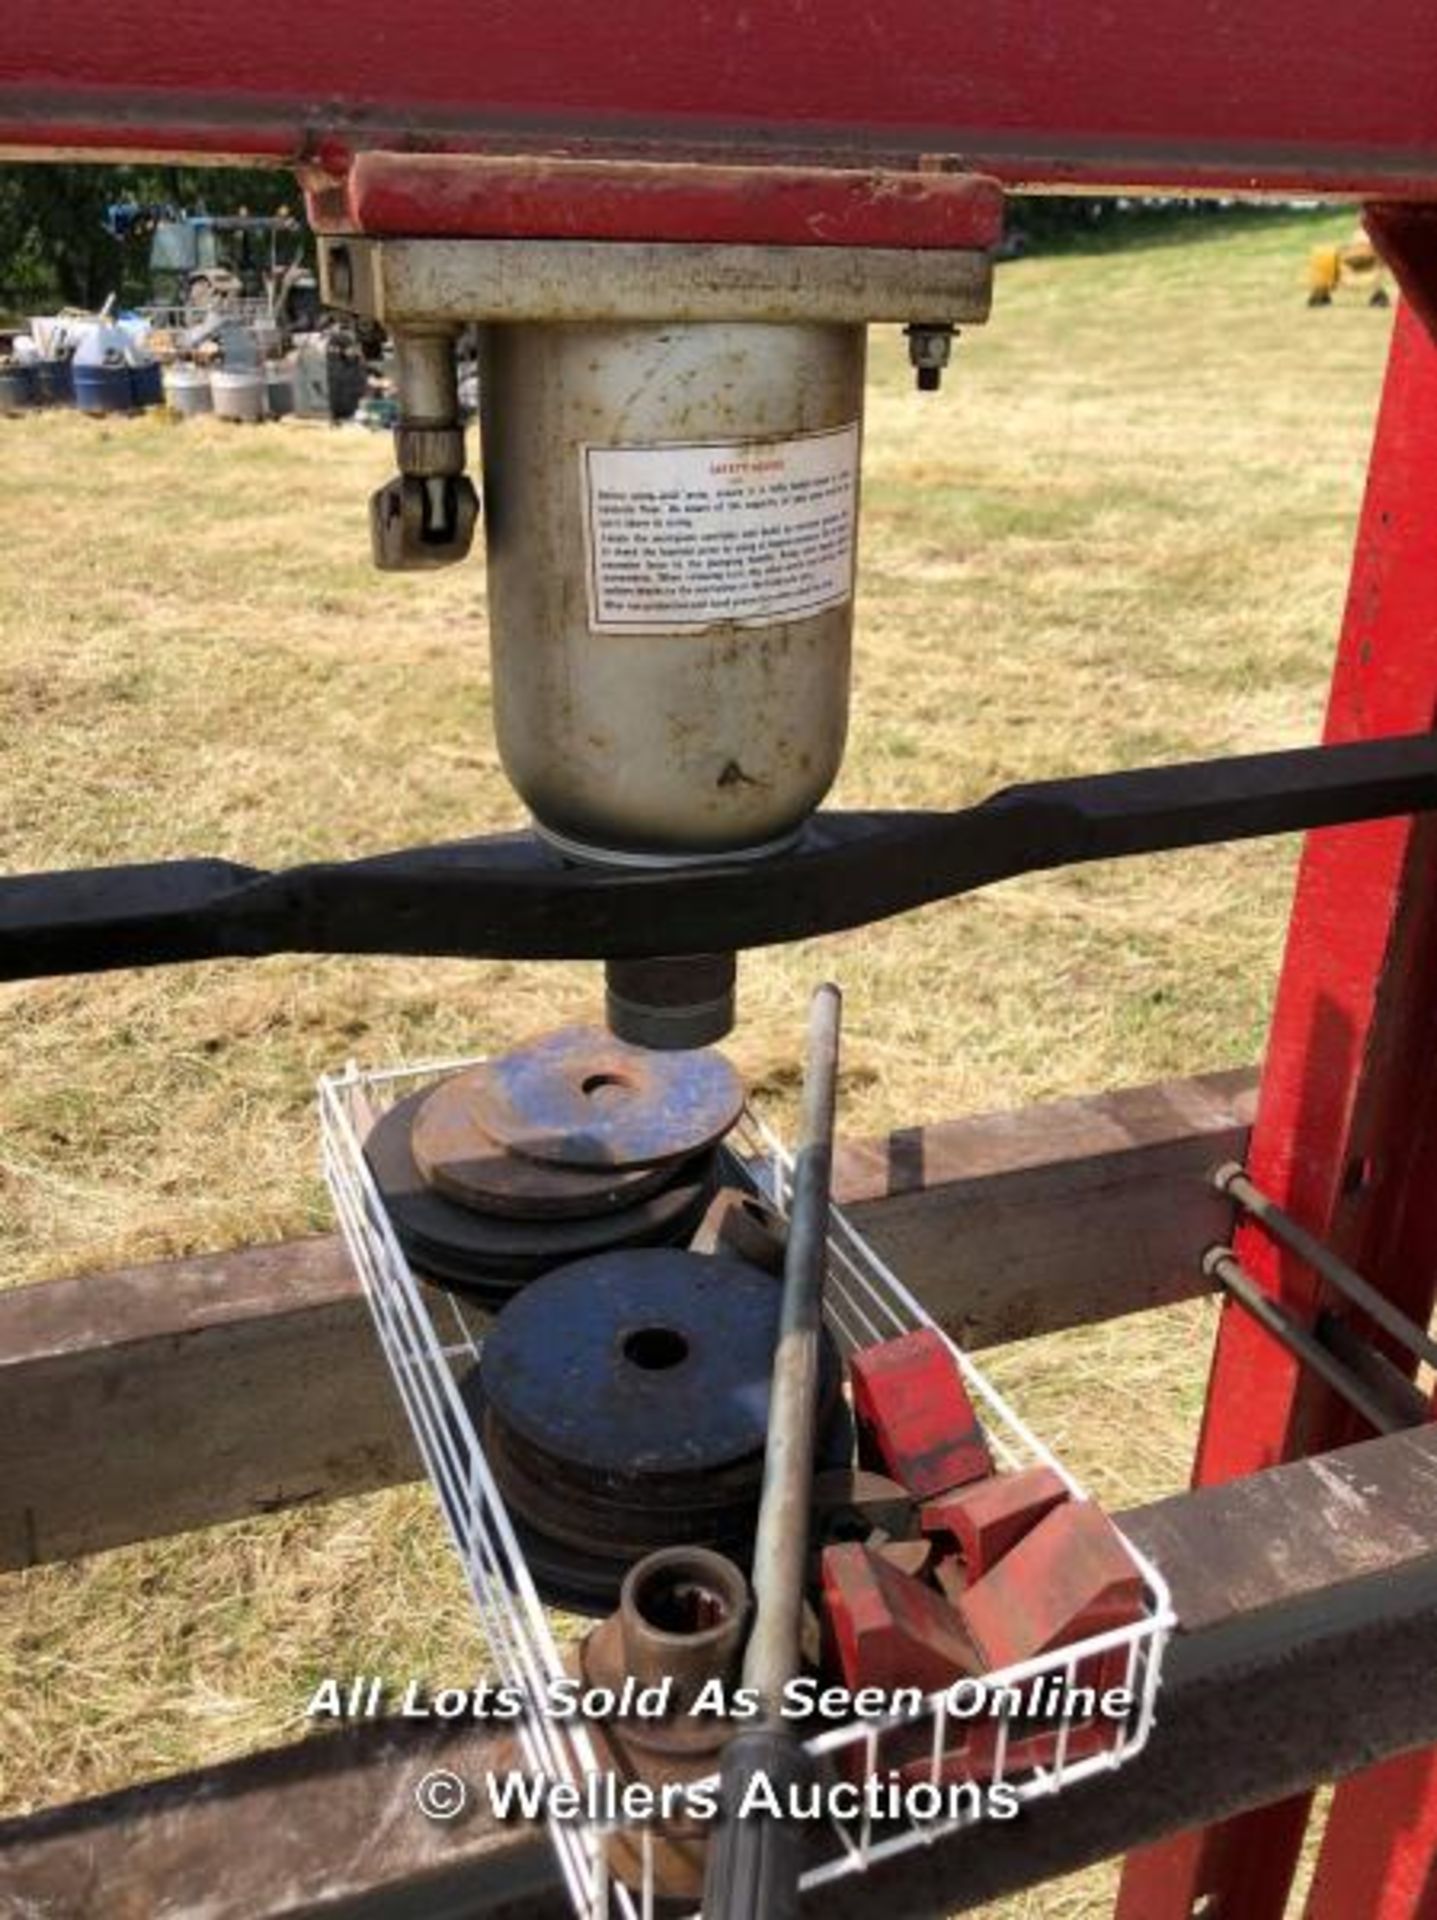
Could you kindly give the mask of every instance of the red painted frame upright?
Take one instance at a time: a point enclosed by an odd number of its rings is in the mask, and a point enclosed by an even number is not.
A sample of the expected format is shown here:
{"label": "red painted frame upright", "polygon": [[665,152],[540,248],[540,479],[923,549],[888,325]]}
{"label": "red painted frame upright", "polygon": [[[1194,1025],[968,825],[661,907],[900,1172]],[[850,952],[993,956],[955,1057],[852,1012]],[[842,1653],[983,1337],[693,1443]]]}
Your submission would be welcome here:
{"label": "red painted frame upright", "polygon": [[[1249,1158],[1254,1180],[1424,1326],[1437,1297],[1437,820],[1427,817],[1335,829],[1311,836],[1302,860]],[[1437,340],[1424,316],[1437,311],[1437,227],[1429,215],[1376,210],[1370,221],[1409,296],[1397,316],[1323,737],[1334,742],[1437,727]],[[1394,1761],[1338,1789],[1306,1911],[1307,1920],[1430,1920],[1437,1911],[1437,1757],[1419,1754]],[[1193,1478],[1207,1485],[1365,1436],[1347,1410],[1230,1300],[1220,1326]],[[1118,1907],[1120,1920],[1281,1920],[1311,1812],[1307,1795],[1153,1847],[1129,1862]],[[1266,1290],[1304,1319],[1314,1319],[1322,1296],[1314,1274],[1251,1223],[1239,1230],[1238,1253]],[[1361,1330],[1409,1373],[1411,1359],[1369,1323]]]}
{"label": "red painted frame upright", "polygon": [[[1099,11],[1076,0],[765,0],[681,10],[659,0],[434,0],[402,9],[373,0],[260,1],[228,12],[134,0],[17,0],[0,39],[0,153],[265,161],[299,170],[318,225],[342,231],[921,247],[989,244],[996,201],[979,174],[1012,186],[1323,193],[1380,203],[1370,221],[1408,296],[1396,328],[1326,728],[1333,741],[1437,726],[1437,35],[1432,0],[1381,0],[1346,10],[1323,0],[1113,0]],[[1303,860],[1251,1156],[1257,1181],[1418,1318],[1431,1311],[1437,1233],[1437,820],[1334,829],[1311,837]],[[1308,1905],[1309,1920],[1437,1920],[1437,1760],[1420,1754],[1339,1788]],[[1201,1899],[1211,1920],[1279,1920],[1309,1816],[1306,1798],[1167,1843],[1130,1862],[1119,1904],[1121,1920],[1187,1920]],[[1196,1468],[1199,1481],[1219,1480],[1350,1438],[1350,1418],[1250,1321],[1229,1306],[1221,1327]],[[1317,1310],[1314,1276],[1249,1229],[1240,1252],[1263,1285],[1301,1315]]]}

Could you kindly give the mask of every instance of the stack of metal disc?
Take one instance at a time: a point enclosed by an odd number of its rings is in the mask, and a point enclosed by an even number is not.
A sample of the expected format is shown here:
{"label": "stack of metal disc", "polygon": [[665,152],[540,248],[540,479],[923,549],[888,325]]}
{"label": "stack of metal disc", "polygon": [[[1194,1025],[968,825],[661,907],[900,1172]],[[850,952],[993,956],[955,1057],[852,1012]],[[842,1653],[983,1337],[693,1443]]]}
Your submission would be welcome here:
{"label": "stack of metal disc", "polygon": [[742,1110],[743,1088],[734,1070],[716,1052],[652,1053],[615,1040],[600,1028],[566,1028],[410,1095],[383,1115],[366,1141],[366,1156],[396,1236],[416,1272],[493,1305],[554,1267],[609,1248],[683,1243],[693,1233],[716,1187],[717,1145]]}
{"label": "stack of metal disc", "polygon": [[[771,1275],[737,1258],[658,1248],[602,1254],[562,1268],[528,1288],[502,1312],[461,1388],[541,1594],[580,1608],[611,1606],[628,1565],[654,1548],[684,1544],[711,1547],[745,1560],[750,1547],[762,1481],[770,1383],[783,1291]],[[841,1367],[831,1343],[824,1352],[823,1425],[842,1429]]]}

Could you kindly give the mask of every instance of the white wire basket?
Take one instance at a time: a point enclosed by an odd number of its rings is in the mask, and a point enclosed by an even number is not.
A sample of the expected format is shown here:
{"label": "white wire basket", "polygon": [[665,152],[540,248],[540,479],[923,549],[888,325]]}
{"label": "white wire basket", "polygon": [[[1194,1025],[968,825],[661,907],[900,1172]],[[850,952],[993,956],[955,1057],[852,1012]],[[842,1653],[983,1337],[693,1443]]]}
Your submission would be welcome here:
{"label": "white wire basket", "polygon": [[[882,1794],[828,1792],[804,1887],[865,1871],[870,1864],[944,1837],[984,1817],[1000,1788],[1015,1808],[1122,1765],[1140,1752],[1151,1732],[1164,1648],[1175,1623],[1167,1587],[1154,1565],[1124,1540],[1143,1587],[1144,1613],[1138,1621],[983,1677],[984,1698],[995,1710],[976,1745],[967,1741],[973,1725],[953,1690],[927,1697],[916,1710],[834,1726],[807,1741],[822,1782],[900,1779],[902,1813]],[[499,1681],[537,1701],[569,1674],[458,1383],[478,1359],[488,1314],[416,1277],[398,1243],[362,1149],[375,1117],[425,1082],[479,1063],[465,1058],[372,1072],[352,1066],[319,1082],[323,1167],[346,1243],[361,1279],[384,1352],[467,1579]],[[549,1830],[575,1912],[583,1920],[649,1920],[657,1901],[653,1829],[614,1821],[549,1818]],[[842,1354],[935,1324],[835,1206],[831,1213],[825,1314]],[[1088,1496],[967,1355],[949,1341],[997,1466],[1009,1470],[1041,1465],[1054,1469],[1076,1500]],[[606,1767],[583,1720],[529,1713],[514,1723],[527,1766],[538,1779],[580,1790]],[[731,1136],[732,1170],[783,1212],[787,1209],[792,1161],[771,1131],[750,1110]],[[1125,1690],[1134,1702],[1128,1717],[1083,1725],[1056,1720],[1035,1736],[1031,1719],[1016,1723],[1044,1691],[1092,1685]],[[642,1862],[641,1875],[615,1873],[613,1840],[621,1829],[626,1859]]]}

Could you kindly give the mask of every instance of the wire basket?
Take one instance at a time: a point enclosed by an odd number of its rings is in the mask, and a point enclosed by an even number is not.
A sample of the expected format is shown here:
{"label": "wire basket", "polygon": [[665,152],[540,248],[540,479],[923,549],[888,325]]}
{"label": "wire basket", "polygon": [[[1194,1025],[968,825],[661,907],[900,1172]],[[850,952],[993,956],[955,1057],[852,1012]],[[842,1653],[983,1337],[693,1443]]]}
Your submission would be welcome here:
{"label": "wire basket", "polygon": [[[976,1723],[955,1689],[881,1718],[846,1722],[808,1740],[821,1782],[846,1784],[826,1794],[805,1887],[864,1871],[871,1863],[940,1838],[985,1816],[1000,1788],[1015,1808],[1122,1765],[1142,1749],[1151,1731],[1163,1651],[1175,1623],[1165,1582],[1147,1559],[1125,1541],[1143,1588],[1145,1614],[1134,1623],[983,1676],[984,1717]],[[396,1100],[429,1080],[479,1063],[465,1058],[368,1073],[354,1066],[319,1081],[323,1167],[346,1243],[365,1290],[381,1343],[462,1565],[500,1681],[536,1700],[569,1675],[457,1381],[477,1360],[489,1315],[414,1275],[398,1243],[361,1147],[374,1119]],[[549,1816],[548,1828],[576,1914],[584,1920],[648,1920],[656,1900],[653,1832],[644,1825]],[[843,1354],[934,1323],[835,1206],[831,1211],[825,1315]],[[948,1341],[999,1467],[1050,1466],[1077,1500],[1085,1493],[962,1350]],[[546,1782],[578,1789],[605,1769],[584,1721],[527,1713],[515,1723],[527,1767]],[[730,1172],[786,1213],[793,1162],[770,1130],[749,1110],[730,1138]],[[1047,1724],[1035,1735],[1032,1704],[1056,1688],[1096,1685],[1129,1691],[1134,1709],[1124,1720]],[[619,1830],[643,1872],[635,1886],[612,1869],[613,1841]],[[898,1775],[902,1791],[862,1793],[856,1783]]]}

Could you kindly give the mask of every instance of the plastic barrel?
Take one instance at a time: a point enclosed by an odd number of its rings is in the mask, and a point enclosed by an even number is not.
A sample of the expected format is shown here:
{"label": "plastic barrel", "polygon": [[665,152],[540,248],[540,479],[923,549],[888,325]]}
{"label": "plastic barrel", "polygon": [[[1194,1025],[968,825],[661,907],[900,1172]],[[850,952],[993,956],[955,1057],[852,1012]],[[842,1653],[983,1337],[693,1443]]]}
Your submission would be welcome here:
{"label": "plastic barrel", "polygon": [[74,400],[71,364],[68,358],[39,359],[34,366],[37,403],[41,405],[70,405]]}
{"label": "plastic barrel", "polygon": [[133,412],[136,407],[132,370],[128,364],[110,365],[84,365],[77,362],[73,367],[73,385],[75,405],[82,411],[96,415]]}
{"label": "plastic barrel", "polygon": [[156,361],[146,360],[129,366],[134,406],[138,409],[161,406],[164,402],[164,395],[161,365]]}
{"label": "plastic barrel", "polygon": [[0,367],[0,414],[16,414],[33,408],[37,403],[37,383],[32,365],[15,362]]}

